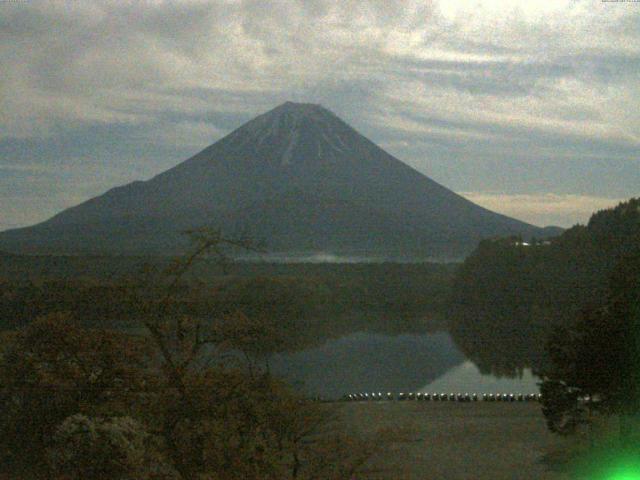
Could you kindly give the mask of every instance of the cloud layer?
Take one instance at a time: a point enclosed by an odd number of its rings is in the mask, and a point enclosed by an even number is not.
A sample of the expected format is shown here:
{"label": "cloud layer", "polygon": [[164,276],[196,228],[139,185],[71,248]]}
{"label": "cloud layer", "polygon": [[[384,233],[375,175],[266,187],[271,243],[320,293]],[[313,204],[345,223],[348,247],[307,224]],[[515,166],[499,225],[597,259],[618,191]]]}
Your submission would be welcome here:
{"label": "cloud layer", "polygon": [[[109,2],[88,0],[81,2],[0,2],[0,112],[0,204],[0,229],[40,221],[66,207],[122,183],[151,176],[183,160],[256,115],[286,100],[321,103],[400,159],[456,191],[476,192],[474,198],[486,200],[506,194],[517,200],[518,209],[504,209],[502,202],[493,202],[497,210],[544,224],[584,222],[584,207],[640,194],[640,78],[640,5],[631,3],[609,3],[590,0],[524,1],[505,0],[411,1],[261,1]],[[539,211],[540,199],[561,199],[562,213]]]}

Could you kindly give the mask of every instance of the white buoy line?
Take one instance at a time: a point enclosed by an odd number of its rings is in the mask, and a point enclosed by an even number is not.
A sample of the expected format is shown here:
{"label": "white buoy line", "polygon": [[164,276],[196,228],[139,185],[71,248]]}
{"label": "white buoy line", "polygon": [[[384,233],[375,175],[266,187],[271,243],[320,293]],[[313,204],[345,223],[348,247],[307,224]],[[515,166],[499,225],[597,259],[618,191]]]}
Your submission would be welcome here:
{"label": "white buoy line", "polygon": [[385,400],[390,401],[394,400],[401,401],[423,401],[446,402],[470,403],[479,401],[490,402],[537,402],[541,401],[542,395],[539,393],[524,394],[520,393],[492,393],[488,394],[466,393],[426,393],[422,392],[416,393],[412,392],[408,393],[401,392],[397,394],[377,392],[369,393],[355,393],[344,395],[342,400],[347,401],[380,401]]}

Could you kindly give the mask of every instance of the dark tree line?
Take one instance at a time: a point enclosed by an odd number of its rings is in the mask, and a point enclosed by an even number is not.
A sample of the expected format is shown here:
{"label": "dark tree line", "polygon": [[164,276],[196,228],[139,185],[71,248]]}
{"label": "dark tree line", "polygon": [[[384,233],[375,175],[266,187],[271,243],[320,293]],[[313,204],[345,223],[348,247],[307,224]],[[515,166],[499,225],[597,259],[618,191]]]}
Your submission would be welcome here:
{"label": "dark tree line", "polygon": [[[181,285],[176,287],[173,310],[206,321],[234,314],[238,309],[251,317],[259,317],[289,331],[287,350],[294,350],[316,344],[320,341],[362,330],[389,333],[399,333],[443,329],[446,303],[454,267],[446,265],[344,265],[326,266],[230,265],[229,273],[211,272],[211,266],[197,263]],[[56,312],[74,311],[83,326],[93,328],[134,329],[143,327],[143,319],[137,317],[136,299],[131,293],[137,277],[130,273],[125,277],[57,278],[53,277],[26,279],[0,278],[0,330],[9,330],[27,325],[39,316]],[[148,297],[162,294],[157,285],[149,284],[146,288]]]}
{"label": "dark tree line", "polygon": [[559,433],[572,433],[582,424],[589,423],[593,412],[607,415],[616,414],[620,416],[620,435],[627,442],[631,435],[638,435],[633,430],[640,414],[640,242],[636,249],[619,258],[619,262],[610,277],[608,294],[602,305],[584,309],[575,322],[555,329],[547,342],[551,363],[543,373],[541,388],[543,395],[543,410],[550,430]]}
{"label": "dark tree line", "polygon": [[521,368],[530,367],[539,373],[549,366],[550,357],[547,352],[547,339],[556,328],[569,326],[587,310],[593,311],[602,307],[609,295],[609,280],[622,259],[631,254],[640,240],[640,200],[633,199],[612,209],[595,213],[586,226],[579,225],[548,241],[523,245],[521,239],[513,238],[484,241],[459,269],[452,287],[450,327],[455,340],[466,355],[478,364],[481,370],[504,375],[516,375]]}

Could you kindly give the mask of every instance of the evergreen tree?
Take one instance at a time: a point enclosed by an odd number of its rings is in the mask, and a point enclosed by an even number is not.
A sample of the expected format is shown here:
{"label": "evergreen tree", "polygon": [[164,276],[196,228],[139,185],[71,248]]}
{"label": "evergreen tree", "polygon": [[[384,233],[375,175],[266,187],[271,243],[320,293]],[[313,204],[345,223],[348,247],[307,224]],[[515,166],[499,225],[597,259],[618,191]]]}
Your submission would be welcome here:
{"label": "evergreen tree", "polygon": [[543,395],[543,411],[551,430],[560,433],[569,433],[586,421],[590,408],[608,415],[615,414],[620,416],[621,436],[628,439],[631,432],[629,418],[640,416],[640,246],[621,257],[610,278],[608,298],[602,307],[585,309],[580,318],[572,327],[557,328],[547,344],[553,365],[545,371],[541,388]]}

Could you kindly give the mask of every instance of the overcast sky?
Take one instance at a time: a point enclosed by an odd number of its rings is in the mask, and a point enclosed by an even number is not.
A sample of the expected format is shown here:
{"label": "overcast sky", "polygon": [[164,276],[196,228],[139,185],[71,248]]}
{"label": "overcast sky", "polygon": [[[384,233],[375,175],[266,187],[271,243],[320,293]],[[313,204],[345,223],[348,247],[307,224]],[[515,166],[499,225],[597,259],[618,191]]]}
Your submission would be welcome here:
{"label": "overcast sky", "polygon": [[51,3],[25,0],[0,1],[0,230],[35,223],[115,186],[150,177],[182,161],[255,116],[287,100],[322,104],[390,153],[449,188],[489,208],[540,225],[585,223],[590,213],[640,193],[640,2],[606,0],[468,0],[426,1],[354,0],[169,2],[77,1]]}

